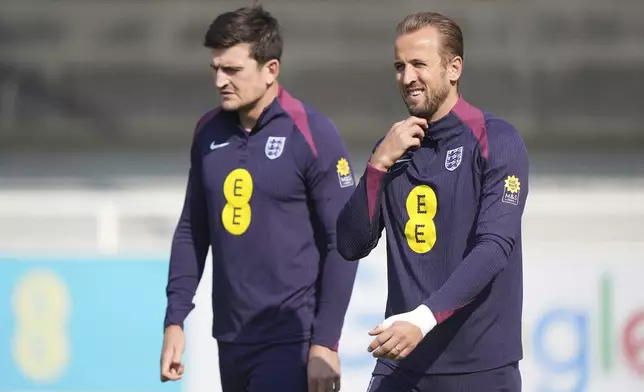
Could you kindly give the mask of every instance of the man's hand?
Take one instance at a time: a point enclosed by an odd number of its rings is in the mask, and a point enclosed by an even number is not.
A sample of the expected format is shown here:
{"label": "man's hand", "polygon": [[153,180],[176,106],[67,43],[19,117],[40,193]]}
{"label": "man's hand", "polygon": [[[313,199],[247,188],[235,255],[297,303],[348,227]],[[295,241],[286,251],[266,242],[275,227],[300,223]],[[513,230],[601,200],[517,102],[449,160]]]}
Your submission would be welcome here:
{"label": "man's hand", "polygon": [[312,345],[309,351],[308,367],[307,371],[308,375],[308,392],[336,392],[340,390],[340,376],[341,378],[340,363],[338,353],[324,346]]}
{"label": "man's hand", "polygon": [[430,309],[426,305],[421,305],[412,311],[392,316],[388,318],[381,324],[369,332],[369,336],[377,336],[371,343],[368,348],[368,352],[373,352],[373,357],[401,360],[407,357],[416,347],[420,343],[430,330],[436,326],[437,322]]}
{"label": "man's hand", "polygon": [[405,120],[395,123],[374,152],[370,160],[371,165],[377,169],[382,171],[386,171],[410,148],[416,148],[420,146],[421,142],[425,135],[425,130],[428,125],[428,120],[412,116]]}
{"label": "man's hand", "polygon": [[181,357],[185,348],[185,339],[183,330],[180,326],[172,325],[167,327],[165,331],[162,351],[161,356],[161,382],[181,380],[184,370],[184,366],[181,362]]}
{"label": "man's hand", "polygon": [[371,343],[368,348],[368,352],[373,352],[373,356],[377,358],[384,358],[396,360],[401,360],[407,357],[420,342],[423,338],[421,330],[410,322],[402,321],[395,321],[391,327],[385,329],[380,325],[368,332],[372,336],[377,336]]}

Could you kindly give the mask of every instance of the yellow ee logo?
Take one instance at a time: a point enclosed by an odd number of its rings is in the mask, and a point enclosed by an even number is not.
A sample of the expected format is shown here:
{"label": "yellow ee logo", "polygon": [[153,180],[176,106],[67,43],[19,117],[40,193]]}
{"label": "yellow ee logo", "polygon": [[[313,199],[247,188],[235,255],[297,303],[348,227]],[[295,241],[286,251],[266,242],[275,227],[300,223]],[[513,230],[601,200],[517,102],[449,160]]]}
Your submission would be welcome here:
{"label": "yellow ee logo", "polygon": [[422,254],[431,250],[434,246],[437,236],[435,224],[433,220],[437,211],[437,198],[435,193],[432,188],[426,185],[420,185],[413,188],[410,192],[406,200],[406,208],[409,218],[405,226],[405,235],[408,245],[414,252]]}
{"label": "yellow ee logo", "polygon": [[224,182],[223,192],[227,203],[224,207],[222,213],[222,221],[225,229],[230,233],[234,235],[241,235],[247,231],[251,221],[251,208],[249,203],[253,192],[253,181],[251,175],[246,169],[239,168],[232,171],[226,178]]}
{"label": "yellow ee logo", "polygon": [[33,270],[21,278],[16,284],[13,294],[13,309],[16,321],[16,330],[13,340],[13,353],[17,366],[25,376],[32,380],[40,382],[53,382],[63,375],[70,361],[70,345],[67,328],[71,305],[70,295],[64,281],[54,273],[46,270]]}

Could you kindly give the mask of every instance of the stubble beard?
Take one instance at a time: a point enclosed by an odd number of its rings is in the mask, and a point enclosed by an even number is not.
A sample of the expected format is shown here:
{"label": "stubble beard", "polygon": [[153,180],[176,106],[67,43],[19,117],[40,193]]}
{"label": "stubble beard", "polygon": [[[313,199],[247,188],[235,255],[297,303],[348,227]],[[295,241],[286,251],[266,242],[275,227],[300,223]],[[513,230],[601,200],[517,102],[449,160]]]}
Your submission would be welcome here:
{"label": "stubble beard", "polygon": [[425,89],[425,101],[419,105],[413,106],[407,103],[406,102],[409,114],[416,117],[428,119],[432,118],[447,98],[449,94],[449,86],[441,84],[437,89],[431,90]]}

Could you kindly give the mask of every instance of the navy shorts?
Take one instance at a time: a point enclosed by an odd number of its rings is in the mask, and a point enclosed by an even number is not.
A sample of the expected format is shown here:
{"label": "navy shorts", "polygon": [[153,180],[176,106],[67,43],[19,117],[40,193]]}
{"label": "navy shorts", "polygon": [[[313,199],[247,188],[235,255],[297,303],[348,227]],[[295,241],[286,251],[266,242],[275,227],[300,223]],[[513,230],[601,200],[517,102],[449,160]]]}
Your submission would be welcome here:
{"label": "navy shorts", "polygon": [[218,344],[219,354],[219,363],[221,382],[223,392],[245,392],[278,391],[307,392],[307,367],[309,343],[295,343],[268,345],[254,345],[227,343],[219,343]]}
{"label": "navy shorts", "polygon": [[522,382],[520,371],[516,362],[500,368],[475,373],[430,375],[415,373],[405,369],[398,369],[387,363],[378,361],[372,374],[372,378],[368,388],[368,392],[521,392]]}

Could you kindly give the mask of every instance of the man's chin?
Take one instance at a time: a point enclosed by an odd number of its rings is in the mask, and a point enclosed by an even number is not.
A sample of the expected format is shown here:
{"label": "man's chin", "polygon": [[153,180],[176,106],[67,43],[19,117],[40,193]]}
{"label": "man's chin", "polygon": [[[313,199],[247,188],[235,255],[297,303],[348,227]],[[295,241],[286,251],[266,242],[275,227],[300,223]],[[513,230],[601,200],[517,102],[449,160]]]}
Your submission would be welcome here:
{"label": "man's chin", "polygon": [[422,118],[428,118],[432,116],[427,111],[420,108],[414,107],[408,107],[408,111],[410,115],[415,117]]}
{"label": "man's chin", "polygon": [[223,100],[221,103],[221,106],[222,110],[227,111],[235,111],[239,109],[239,104],[236,102]]}
{"label": "man's chin", "polygon": [[416,117],[429,119],[433,117],[437,110],[437,108],[429,108],[423,105],[407,105],[407,108],[410,115]]}
{"label": "man's chin", "polygon": [[416,104],[411,104],[407,102],[405,102],[407,109],[410,115],[414,116],[418,116],[418,113],[422,113],[423,112],[422,107],[422,105]]}

